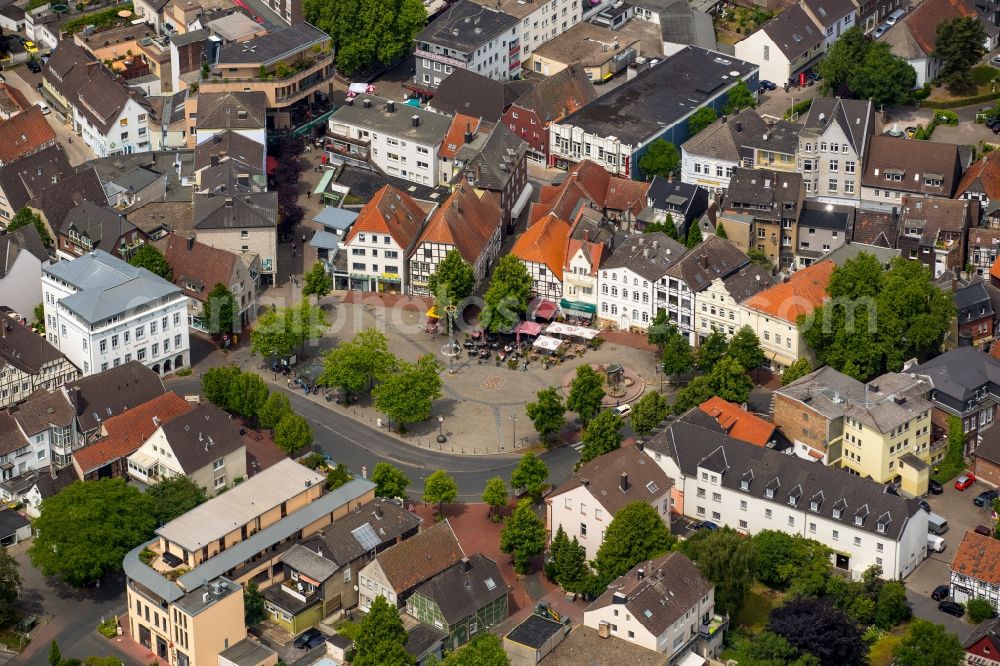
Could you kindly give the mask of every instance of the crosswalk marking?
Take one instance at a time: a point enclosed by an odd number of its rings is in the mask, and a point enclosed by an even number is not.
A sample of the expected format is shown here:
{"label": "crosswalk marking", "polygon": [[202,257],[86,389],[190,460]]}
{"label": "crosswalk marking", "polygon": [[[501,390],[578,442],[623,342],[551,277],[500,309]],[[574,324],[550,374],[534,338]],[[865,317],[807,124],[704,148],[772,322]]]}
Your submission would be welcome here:
{"label": "crosswalk marking", "polygon": [[582,442],[577,442],[572,444],[571,443],[571,447],[578,452],[582,452],[584,445]]}

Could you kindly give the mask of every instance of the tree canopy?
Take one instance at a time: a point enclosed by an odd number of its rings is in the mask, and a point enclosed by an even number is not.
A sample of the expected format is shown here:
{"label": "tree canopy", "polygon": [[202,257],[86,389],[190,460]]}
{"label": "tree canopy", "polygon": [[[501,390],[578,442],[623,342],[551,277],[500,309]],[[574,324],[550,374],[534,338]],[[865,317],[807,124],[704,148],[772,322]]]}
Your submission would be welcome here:
{"label": "tree canopy", "polygon": [[813,654],[819,660],[820,666],[841,666],[846,663],[861,666],[869,663],[867,646],[863,639],[861,629],[843,612],[826,599],[799,597],[790,600],[771,611],[768,630],[783,637],[796,649]]}
{"label": "tree canopy", "polygon": [[785,369],[781,376],[781,385],[785,386],[806,375],[814,371],[808,358],[802,357],[797,360]]}
{"label": "tree canopy", "polygon": [[407,488],[411,483],[403,471],[386,462],[378,462],[375,466],[371,475],[371,479],[376,485],[376,496],[380,497],[393,498],[398,497],[403,498],[407,498]]}
{"label": "tree canopy", "polygon": [[439,514],[444,504],[452,502],[456,499],[458,492],[458,487],[456,481],[443,470],[437,470],[425,479],[423,495],[421,499],[425,502],[439,505]]}
{"label": "tree canopy", "polygon": [[442,395],[443,382],[440,376],[441,366],[431,354],[420,357],[415,364],[399,361],[395,372],[383,378],[373,391],[375,407],[395,423],[401,424],[423,421],[430,417],[433,401]]}
{"label": "tree canopy", "polygon": [[544,443],[550,442],[551,437],[560,433],[566,422],[565,416],[566,408],[562,400],[561,394],[558,389],[550,386],[537,392],[535,402],[529,403],[525,406],[527,415],[532,422],[536,432]]}
{"label": "tree canopy", "polygon": [[529,452],[523,455],[511,476],[511,484],[513,488],[519,488],[536,502],[540,502],[542,497],[549,474],[548,466],[533,453]]}
{"label": "tree canopy", "polygon": [[869,39],[859,28],[854,27],[844,33],[835,41],[816,68],[822,76],[821,87],[822,93],[857,99],[871,99],[876,106],[906,103],[916,82],[916,73],[911,65],[905,60],[892,54],[888,43]]}
{"label": "tree canopy", "polygon": [[764,584],[775,589],[785,589],[791,584],[792,580],[807,570],[818,568],[824,570],[828,569],[830,549],[817,541],[775,530],[762,530],[753,536],[753,543],[755,551],[755,574],[757,579]]}
{"label": "tree canopy", "polygon": [[546,544],[546,531],[544,521],[535,514],[528,499],[524,499],[519,502],[512,515],[508,518],[500,536],[500,551],[511,555],[514,568],[517,573],[524,574],[528,572],[530,558],[543,552]]}
{"label": "tree canopy", "polygon": [[306,342],[318,339],[329,326],[323,310],[303,300],[299,305],[268,311],[259,317],[251,334],[251,349],[265,358],[286,357],[298,346],[303,349]]}
{"label": "tree canopy", "polygon": [[561,523],[550,545],[550,561],[546,566],[546,574],[560,585],[565,591],[582,593],[591,591],[594,581],[587,559],[586,550],[578,541],[576,537],[569,541]]}
{"label": "tree canopy", "polygon": [[568,409],[577,413],[584,424],[586,424],[597,415],[601,408],[605,394],[602,376],[588,364],[577,367],[576,376],[572,381],[566,405]]}
{"label": "tree canopy", "polygon": [[306,419],[299,414],[291,413],[286,415],[275,425],[273,433],[274,443],[283,451],[290,455],[294,454],[313,443],[313,433]]}
{"label": "tree canopy", "polygon": [[333,279],[322,262],[317,261],[313,265],[309,272],[304,276],[304,283],[302,293],[304,297],[315,295],[318,303],[320,299],[326,296],[332,291],[333,285]]}
{"label": "tree canopy", "polygon": [[9,553],[6,548],[0,548],[0,626],[8,626],[19,617],[18,601],[21,589],[22,580],[18,570],[19,564]]}
{"label": "tree canopy", "polygon": [[148,243],[140,246],[134,253],[128,262],[133,266],[144,268],[157,275],[171,282],[173,281],[173,277],[172,270],[164,255],[154,246]]}
{"label": "tree canopy", "polygon": [[207,369],[202,376],[201,389],[205,399],[223,409],[229,409],[230,388],[241,374],[239,367],[229,365]]}
{"label": "tree canopy", "polygon": [[605,531],[604,540],[597,553],[594,563],[598,580],[596,587],[602,590],[614,579],[624,574],[641,561],[651,559],[669,551],[675,540],[657,510],[646,502],[638,501],[626,506],[618,512]]}
{"label": "tree canopy", "polygon": [[389,351],[387,335],[375,328],[367,328],[358,332],[351,341],[344,342],[326,353],[324,359],[324,369],[319,380],[323,385],[340,387],[346,392],[357,393],[372,387],[375,381],[381,380],[393,373],[399,365],[399,360]]}
{"label": "tree canopy", "polygon": [[231,382],[227,399],[228,409],[232,412],[249,419],[257,418],[269,395],[269,390],[260,375],[253,372],[241,372]]}
{"label": "tree canopy", "polygon": [[710,106],[700,107],[694,114],[689,117],[688,123],[689,135],[693,137],[714,122],[717,118],[717,112]]}
{"label": "tree canopy", "polygon": [[508,504],[508,493],[506,485],[501,477],[497,476],[488,479],[482,495],[482,499],[490,508],[489,512],[492,522],[498,522],[500,518],[500,511]]}
{"label": "tree canopy", "polygon": [[37,230],[43,244],[48,248],[52,246],[53,239],[49,233],[48,228],[39,215],[29,208],[26,207],[19,210],[10,221],[6,227],[7,232],[10,233],[27,226],[34,226]]}
{"label": "tree canopy", "polygon": [[440,666],[510,666],[510,662],[498,637],[492,634],[480,634],[464,646],[448,654]]}
{"label": "tree canopy", "polygon": [[985,30],[977,17],[958,16],[950,20],[942,21],[937,24],[934,56],[941,61],[939,79],[952,90],[960,92],[975,90],[975,81],[971,70],[987,51],[984,45],[986,38]]}
{"label": "tree canopy", "polygon": [[266,604],[263,595],[260,593],[257,582],[251,579],[244,590],[244,620],[247,625],[251,625],[259,623],[266,619]]}
{"label": "tree canopy", "polygon": [[475,275],[472,267],[463,257],[457,249],[452,249],[447,253],[442,261],[438,263],[434,271],[429,277],[427,285],[428,290],[438,299],[452,304],[456,304],[472,295],[475,285]]}
{"label": "tree canopy", "polygon": [[965,663],[965,653],[959,638],[941,625],[916,618],[910,625],[904,638],[893,650],[896,666],[959,666]]}
{"label": "tree canopy", "polygon": [[709,399],[716,396],[733,403],[741,404],[746,402],[753,387],[753,382],[739,362],[728,355],[716,363],[708,374],[697,377],[677,394],[673,408],[675,412],[681,413],[704,402]]}
{"label": "tree canopy", "polygon": [[710,372],[716,363],[724,357],[728,349],[728,344],[727,339],[724,333],[714,329],[701,343],[698,348],[697,355],[697,365],[700,370],[705,373]]}
{"label": "tree canopy", "polygon": [[734,616],[738,614],[744,603],[754,577],[755,552],[752,541],[731,528],[726,527],[714,530],[702,530],[682,544],[682,549],[697,565],[701,574],[715,585],[715,599],[717,607],[722,611]]}
{"label": "tree canopy", "polygon": [[669,405],[665,396],[655,391],[648,391],[634,406],[630,418],[633,431],[641,437],[647,435],[663,421],[669,415]]}
{"label": "tree canopy", "polygon": [[584,464],[600,456],[620,448],[623,437],[621,433],[622,421],[616,412],[610,410],[606,410],[599,413],[587,426],[582,435],[581,440],[584,446],[581,452],[580,464]]}
{"label": "tree canopy", "polygon": [[202,321],[209,333],[215,335],[220,335],[226,333],[232,333],[239,325],[235,298],[228,288],[223,283],[217,283],[207,297],[202,310]]}
{"label": "tree canopy", "polygon": [[688,228],[688,231],[685,243],[688,249],[693,249],[703,242],[703,236],[699,225],[697,221],[692,221]]}
{"label": "tree canopy", "polygon": [[732,658],[736,660],[740,666],[819,666],[819,660],[811,654],[802,652],[788,642],[785,638],[770,631],[765,630],[754,636],[740,636],[733,647]]}
{"label": "tree canopy", "polygon": [[145,495],[152,500],[152,512],[158,526],[163,525],[201,504],[207,499],[205,492],[187,476],[181,475],[161,480],[147,487]]}
{"label": "tree canopy", "polygon": [[681,158],[677,146],[662,139],[657,139],[649,144],[647,151],[639,158],[639,167],[647,180],[651,180],[654,175],[665,177],[675,174],[679,171]]}
{"label": "tree canopy", "polygon": [[152,499],[120,478],[106,478],[101,480],[76,482],[42,501],[39,516],[33,525],[37,535],[28,551],[33,564],[46,575],[56,575],[69,585],[80,586],[101,579],[108,573],[120,570],[125,554],[152,536],[157,524]]}
{"label": "tree canopy", "polygon": [[352,663],[356,666],[410,666],[414,661],[405,648],[407,639],[407,634],[395,606],[388,603],[384,596],[379,595],[373,602],[361,622],[354,645],[355,655]]}
{"label": "tree canopy", "polygon": [[531,296],[532,278],[524,264],[515,255],[504,255],[498,262],[494,270],[490,285],[484,296],[484,307],[480,319],[487,330],[494,333],[510,331],[520,320],[520,315],[526,312],[529,300]]}
{"label": "tree canopy", "polygon": [[724,108],[723,113],[727,115],[733,114],[742,109],[749,108],[753,108],[757,106],[757,101],[755,96],[749,89],[745,81],[740,80],[730,91],[727,98],[727,102]]}
{"label": "tree canopy", "polygon": [[759,339],[750,326],[746,325],[736,331],[729,343],[727,350],[727,356],[738,362],[746,373],[757,368],[764,362],[764,356]]}
{"label": "tree canopy", "polygon": [[260,425],[265,428],[273,430],[284,417],[292,412],[289,400],[284,394],[277,392],[271,392],[260,409],[258,414]]}

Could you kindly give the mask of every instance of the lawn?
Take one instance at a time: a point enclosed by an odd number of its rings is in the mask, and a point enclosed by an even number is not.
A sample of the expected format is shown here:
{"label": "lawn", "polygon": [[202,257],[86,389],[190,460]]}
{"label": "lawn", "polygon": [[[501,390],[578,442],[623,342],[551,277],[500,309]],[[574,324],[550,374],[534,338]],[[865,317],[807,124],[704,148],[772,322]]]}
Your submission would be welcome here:
{"label": "lawn", "polygon": [[740,626],[747,626],[754,634],[762,631],[767,624],[771,610],[782,603],[784,594],[756,582],[749,592],[743,607],[735,619],[735,625]]}
{"label": "lawn", "polygon": [[890,632],[884,633],[882,637],[871,646],[870,651],[870,655],[871,666],[888,666],[893,660],[892,653],[893,649],[901,642],[908,628],[908,622],[896,627]]}
{"label": "lawn", "polygon": [[978,86],[986,84],[992,81],[1000,72],[1000,70],[992,66],[983,64],[973,68],[972,72],[975,83]]}
{"label": "lawn", "polygon": [[337,633],[353,641],[357,640],[357,636],[360,629],[360,624],[345,620],[337,625],[336,628]]}

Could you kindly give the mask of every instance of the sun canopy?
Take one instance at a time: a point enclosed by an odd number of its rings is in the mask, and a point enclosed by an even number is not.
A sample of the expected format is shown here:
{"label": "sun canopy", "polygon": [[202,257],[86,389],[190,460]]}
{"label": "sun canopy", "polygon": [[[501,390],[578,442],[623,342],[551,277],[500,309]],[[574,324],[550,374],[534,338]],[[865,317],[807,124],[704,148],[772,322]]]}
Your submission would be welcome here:
{"label": "sun canopy", "polygon": [[547,334],[568,336],[581,338],[585,340],[590,340],[596,337],[600,332],[595,329],[567,324],[558,322],[555,322],[548,325],[545,330]]}
{"label": "sun canopy", "polygon": [[556,351],[563,343],[561,340],[541,334],[533,343],[533,347],[552,352]]}
{"label": "sun canopy", "polygon": [[535,322],[521,321],[515,329],[515,333],[533,336],[539,335],[542,330],[541,324]]}
{"label": "sun canopy", "polygon": [[548,320],[552,319],[558,310],[558,305],[547,299],[540,299],[535,305],[528,318],[540,318]]}

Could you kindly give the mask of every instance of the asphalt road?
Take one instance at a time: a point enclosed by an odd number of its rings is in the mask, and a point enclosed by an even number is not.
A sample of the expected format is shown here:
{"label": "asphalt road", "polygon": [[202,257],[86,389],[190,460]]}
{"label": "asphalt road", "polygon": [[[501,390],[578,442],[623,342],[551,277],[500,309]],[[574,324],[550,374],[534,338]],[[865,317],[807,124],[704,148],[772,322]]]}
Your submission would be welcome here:
{"label": "asphalt road", "polygon": [[[304,397],[300,393],[271,385],[271,390],[281,390],[288,396],[293,410],[306,418],[311,424],[314,434],[314,445],[338,463],[342,463],[358,474],[364,465],[371,472],[377,462],[386,461],[403,470],[411,480],[410,493],[412,498],[418,499],[422,493],[424,477],[439,469],[446,470],[456,481],[459,488],[458,501],[478,501],[488,479],[499,474],[507,483],[521,456],[509,455],[481,456],[458,455],[431,451],[406,444],[381,431]],[[571,447],[565,446],[544,453],[541,457],[550,470],[549,483],[557,485],[570,477],[579,456]],[[175,377],[165,380],[166,387],[182,395],[200,393],[200,380],[193,376],[179,378]]]}

